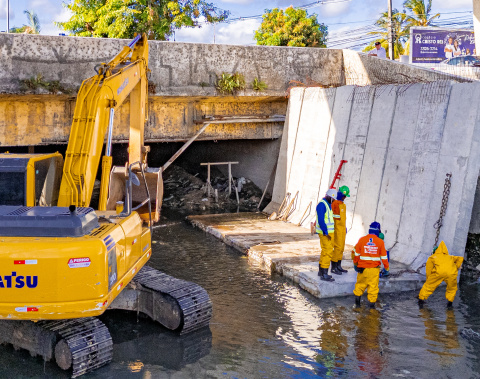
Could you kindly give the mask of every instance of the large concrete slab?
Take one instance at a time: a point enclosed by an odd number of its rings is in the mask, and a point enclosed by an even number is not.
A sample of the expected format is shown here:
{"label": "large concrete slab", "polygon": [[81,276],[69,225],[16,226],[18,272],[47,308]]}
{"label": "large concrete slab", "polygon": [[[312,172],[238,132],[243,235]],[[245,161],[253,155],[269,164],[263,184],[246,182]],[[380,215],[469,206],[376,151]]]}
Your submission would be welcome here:
{"label": "large concrete slab", "polygon": [[[329,282],[321,281],[318,276],[318,263],[320,251],[318,236],[309,234],[304,228],[280,221],[269,221],[265,215],[260,213],[239,213],[233,214],[189,216],[187,219],[195,226],[216,237],[246,255],[250,259],[262,265],[266,270],[280,274],[290,279],[312,295],[321,298],[352,296],[356,279],[356,275],[351,258],[352,245],[346,247],[343,260],[343,265],[349,272],[340,276],[335,276],[335,282]],[[391,279],[380,279],[380,291],[384,293],[397,292],[419,289],[425,280],[423,275],[407,270],[405,266],[396,262],[391,262]]]}

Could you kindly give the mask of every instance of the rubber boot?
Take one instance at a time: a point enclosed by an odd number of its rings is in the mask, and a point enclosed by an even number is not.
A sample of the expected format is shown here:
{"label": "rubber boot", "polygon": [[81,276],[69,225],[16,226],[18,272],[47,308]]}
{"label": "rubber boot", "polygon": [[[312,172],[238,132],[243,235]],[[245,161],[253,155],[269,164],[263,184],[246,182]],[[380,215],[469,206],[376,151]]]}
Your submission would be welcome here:
{"label": "rubber boot", "polygon": [[375,302],[371,303],[373,302],[369,302],[369,308],[371,309],[375,309]]}
{"label": "rubber boot", "polygon": [[331,261],[331,270],[332,274],[341,275],[342,275],[342,272],[338,270],[338,262],[335,262]]}
{"label": "rubber boot", "polygon": [[343,269],[341,265],[342,261],[340,259],[337,263],[337,268],[340,272],[345,273],[349,271],[347,270]]}
{"label": "rubber boot", "polygon": [[333,282],[334,280],[331,276],[326,273],[328,273],[328,269],[321,268],[321,274],[320,279],[324,281]]}
{"label": "rubber boot", "polygon": [[355,296],[355,306],[356,308],[360,308],[361,304],[361,296]]}
{"label": "rubber boot", "polygon": [[418,299],[418,303],[419,309],[423,309],[425,302],[424,300],[420,299]]}
{"label": "rubber boot", "polygon": [[319,263],[319,267],[318,276],[320,276],[321,278],[322,274],[322,269]]}
{"label": "rubber boot", "polygon": [[334,281],[334,279],[332,279],[332,276],[328,274],[328,270],[330,269],[327,268],[322,270],[324,270],[324,273],[327,278],[327,279],[331,279],[331,281]]}
{"label": "rubber boot", "polygon": [[452,309],[453,307],[453,302],[449,301],[448,301],[447,305],[447,309]]}

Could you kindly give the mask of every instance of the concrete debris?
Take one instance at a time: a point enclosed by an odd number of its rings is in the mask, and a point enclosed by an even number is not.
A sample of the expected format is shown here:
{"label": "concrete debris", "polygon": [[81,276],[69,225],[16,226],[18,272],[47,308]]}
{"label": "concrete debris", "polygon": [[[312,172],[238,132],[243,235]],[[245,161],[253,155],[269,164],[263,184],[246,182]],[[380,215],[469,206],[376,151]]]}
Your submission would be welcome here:
{"label": "concrete debris", "polygon": [[[181,167],[172,165],[164,174],[164,195],[163,206],[167,208],[176,209],[183,208],[190,211],[202,211],[206,210],[219,211],[235,211],[239,208],[245,211],[256,210],[257,206],[262,194],[262,190],[255,185],[251,180],[242,177],[234,180],[238,190],[240,203],[238,206],[234,188],[229,196],[228,193],[228,178],[222,174],[219,170],[212,168],[211,191],[210,199],[207,194],[208,190],[206,179],[200,174],[193,175],[189,173]],[[216,201],[214,194],[216,190],[218,193],[218,201]],[[269,202],[268,198],[265,203]]]}

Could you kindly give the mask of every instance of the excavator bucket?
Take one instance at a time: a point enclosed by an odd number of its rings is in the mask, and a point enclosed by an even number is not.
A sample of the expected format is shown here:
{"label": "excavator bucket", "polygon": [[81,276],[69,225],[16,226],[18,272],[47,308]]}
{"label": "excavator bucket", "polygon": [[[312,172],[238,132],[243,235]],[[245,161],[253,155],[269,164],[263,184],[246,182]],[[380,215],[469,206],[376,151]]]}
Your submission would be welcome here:
{"label": "excavator bucket", "polygon": [[[132,205],[134,209],[150,197],[152,216],[152,223],[158,222],[163,198],[163,189],[162,168],[153,168],[147,167],[144,173],[145,179],[141,171],[134,171],[140,182],[139,186],[132,185]],[[124,167],[118,166],[114,166],[111,172],[109,190],[109,197],[107,203],[107,210],[115,210],[117,202],[121,201],[125,203],[126,187],[126,180],[128,176],[128,170]],[[136,210],[144,221],[149,222],[149,213],[148,202]],[[148,194],[145,185],[145,181],[148,188]]]}

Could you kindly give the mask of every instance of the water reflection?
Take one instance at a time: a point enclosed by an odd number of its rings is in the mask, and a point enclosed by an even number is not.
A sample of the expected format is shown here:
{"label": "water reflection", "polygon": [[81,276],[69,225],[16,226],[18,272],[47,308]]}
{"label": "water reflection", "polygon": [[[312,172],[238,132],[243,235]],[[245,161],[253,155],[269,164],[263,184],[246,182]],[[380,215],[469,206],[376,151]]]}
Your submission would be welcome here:
{"label": "water reflection", "polygon": [[363,372],[367,373],[371,377],[378,377],[386,365],[385,358],[383,351],[388,344],[388,339],[382,332],[382,313],[376,309],[369,309],[367,310],[359,311],[355,323],[356,329],[354,346],[358,363],[358,368]]}
{"label": "water reflection", "polygon": [[345,330],[348,328],[352,328],[344,321],[348,318],[343,317],[345,312],[345,308],[341,307],[334,312],[332,311],[323,312],[322,323],[318,328],[321,333],[320,342],[321,352],[316,355],[315,359],[321,366],[316,369],[317,375],[329,377],[339,374],[344,373],[345,361],[348,351],[348,340]]}
{"label": "water reflection", "polygon": [[460,355],[458,351],[460,347],[458,325],[455,318],[455,311],[452,309],[445,310],[446,318],[444,322],[436,318],[432,310],[425,308],[420,310],[420,314],[425,326],[425,338],[428,342],[428,352],[433,354],[441,367],[451,366]]}

